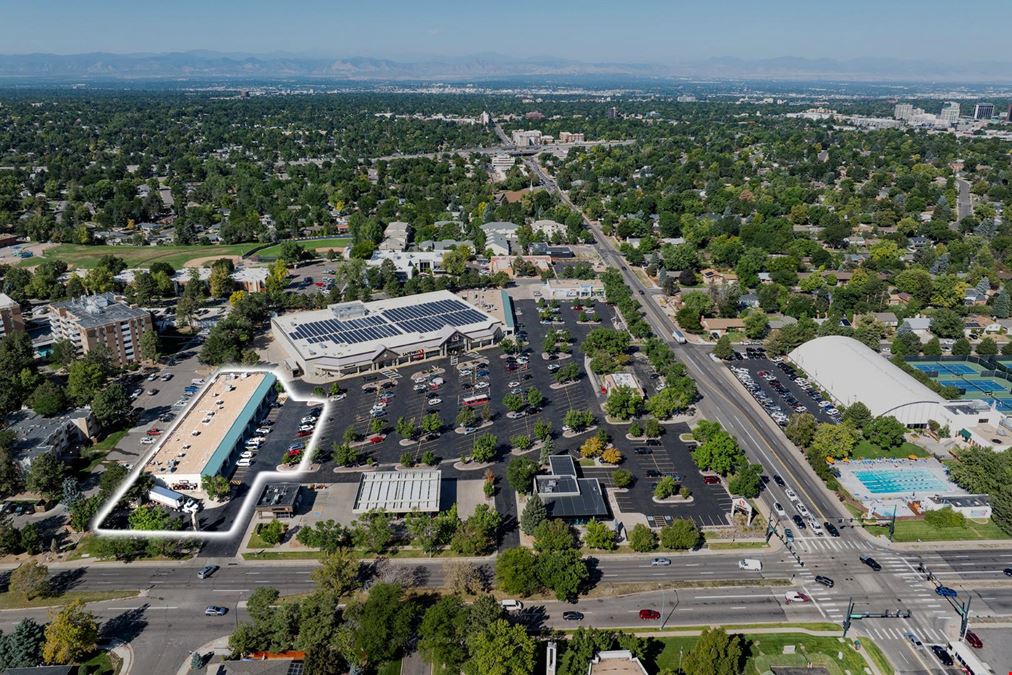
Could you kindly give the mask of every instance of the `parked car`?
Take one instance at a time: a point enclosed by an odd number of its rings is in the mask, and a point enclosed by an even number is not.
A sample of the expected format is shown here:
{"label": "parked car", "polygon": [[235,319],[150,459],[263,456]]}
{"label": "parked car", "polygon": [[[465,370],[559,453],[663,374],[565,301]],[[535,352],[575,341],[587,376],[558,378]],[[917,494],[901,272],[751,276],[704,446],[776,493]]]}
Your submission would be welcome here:
{"label": "parked car", "polygon": [[713,484],[720,484],[720,477],[716,475],[704,475],[703,480],[704,484],[712,485]]}
{"label": "parked car", "polygon": [[207,578],[219,569],[219,566],[215,565],[207,565],[199,569],[197,573],[198,578],[202,580]]}
{"label": "parked car", "polygon": [[639,609],[639,618],[642,620],[656,620],[660,619],[660,614],[657,610],[649,609]]}
{"label": "parked car", "polygon": [[157,436],[161,434],[162,433],[160,428],[156,427],[153,427],[148,430],[147,430],[146,434],[149,436]]}

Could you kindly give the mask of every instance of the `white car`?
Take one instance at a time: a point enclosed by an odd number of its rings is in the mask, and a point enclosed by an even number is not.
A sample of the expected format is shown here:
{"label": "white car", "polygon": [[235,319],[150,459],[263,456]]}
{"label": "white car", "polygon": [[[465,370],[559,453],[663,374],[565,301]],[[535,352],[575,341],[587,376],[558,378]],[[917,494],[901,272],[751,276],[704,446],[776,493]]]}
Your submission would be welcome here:
{"label": "white car", "polygon": [[272,429],[268,427],[260,427],[255,430],[257,434],[267,434],[271,433]]}
{"label": "white car", "polygon": [[338,394],[334,396],[330,398],[335,401],[339,401],[343,400],[347,397],[347,393],[341,392],[343,393]]}
{"label": "white car", "polygon": [[439,405],[442,401],[442,399],[437,397],[438,398],[433,398],[427,399],[427,405],[432,406]]}
{"label": "white car", "polygon": [[251,450],[245,450],[240,454],[240,458],[250,458],[254,457],[255,453]]}
{"label": "white car", "polygon": [[527,364],[529,359],[525,356],[521,356],[517,357],[516,362],[519,364]]}
{"label": "white car", "polygon": [[252,463],[252,458],[242,458],[236,461],[236,467],[250,467]]}
{"label": "white car", "polygon": [[561,366],[557,364],[551,364],[547,366],[547,370],[550,372],[554,372],[559,370]]}
{"label": "white car", "polygon": [[312,416],[307,416],[300,419],[301,424],[315,424],[319,418]]}
{"label": "white car", "polygon": [[489,383],[484,381],[476,383],[475,385],[475,389],[484,389],[489,387]]}
{"label": "white car", "polygon": [[508,387],[513,388],[519,387],[520,386],[520,382],[516,381],[511,381],[508,383]]}
{"label": "white car", "polygon": [[315,427],[313,424],[304,424],[299,427],[299,431],[313,431]]}
{"label": "white car", "polygon": [[785,601],[787,604],[798,603],[805,603],[810,601],[809,596],[803,594],[796,591],[788,591],[785,595]]}
{"label": "white car", "polygon": [[809,526],[815,535],[820,536],[824,535],[824,531],[820,523],[814,518],[809,518]]}
{"label": "white car", "polygon": [[799,500],[798,495],[789,487],[784,487],[784,491],[789,500],[793,502],[798,502]]}
{"label": "white car", "polygon": [[774,512],[779,516],[786,517],[786,512],[782,505],[778,502],[774,502],[773,507]]}
{"label": "white car", "polygon": [[459,371],[459,375],[463,377],[469,376],[472,374],[472,370],[468,369],[464,369]]}
{"label": "white car", "polygon": [[806,518],[810,516],[810,512],[804,504],[799,501],[796,505],[796,509],[800,515]]}
{"label": "white car", "polygon": [[157,442],[157,439],[153,437],[149,437],[145,436],[147,437],[142,438],[140,442],[143,445],[148,445],[153,444]]}
{"label": "white car", "polygon": [[511,411],[506,414],[507,418],[512,419],[518,419],[522,418],[526,416],[526,412],[522,411],[515,412]]}

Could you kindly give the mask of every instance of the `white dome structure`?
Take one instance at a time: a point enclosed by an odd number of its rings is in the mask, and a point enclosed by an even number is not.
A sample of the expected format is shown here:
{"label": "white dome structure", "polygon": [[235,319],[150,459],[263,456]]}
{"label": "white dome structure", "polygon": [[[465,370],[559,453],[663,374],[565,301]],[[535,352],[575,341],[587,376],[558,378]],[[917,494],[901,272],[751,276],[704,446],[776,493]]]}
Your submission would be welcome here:
{"label": "white dome structure", "polygon": [[874,416],[892,416],[909,427],[924,427],[931,419],[942,421],[947,417],[943,404],[948,403],[944,398],[856,339],[840,336],[826,336],[811,340],[794,349],[788,356],[816,384],[841,404],[850,405],[858,401],[864,403]]}

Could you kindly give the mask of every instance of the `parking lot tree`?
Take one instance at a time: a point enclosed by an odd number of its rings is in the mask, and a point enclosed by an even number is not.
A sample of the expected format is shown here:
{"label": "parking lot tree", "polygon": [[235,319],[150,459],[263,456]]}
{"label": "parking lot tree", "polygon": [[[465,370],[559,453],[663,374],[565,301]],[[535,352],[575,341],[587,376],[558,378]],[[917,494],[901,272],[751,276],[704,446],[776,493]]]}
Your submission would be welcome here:
{"label": "parking lot tree", "polygon": [[335,463],[339,466],[346,467],[356,466],[360,461],[360,456],[358,450],[354,448],[347,442],[338,444],[335,441],[332,445],[332,451]]}
{"label": "parking lot tree", "polygon": [[515,457],[510,460],[506,470],[506,476],[508,484],[517,492],[523,494],[529,494],[533,488],[533,479],[539,470],[539,465],[531,459],[524,457]]}
{"label": "parking lot tree", "polygon": [[120,428],[126,424],[130,418],[132,410],[132,403],[123,385],[117,382],[113,382],[100,391],[96,393],[91,402],[92,415],[102,428],[108,430]]}
{"label": "parking lot tree", "polygon": [[545,401],[545,397],[540,390],[533,386],[528,388],[526,395],[526,404],[533,410],[539,410]]}
{"label": "parking lot tree", "polygon": [[672,523],[661,528],[659,537],[661,547],[670,550],[688,550],[696,548],[702,541],[701,534],[697,527],[690,519],[679,518],[672,521]]}
{"label": "parking lot tree", "polygon": [[637,438],[643,436],[643,430],[639,422],[633,421],[628,428],[628,435]]}
{"label": "parking lot tree", "polygon": [[491,462],[495,457],[498,444],[498,439],[494,434],[486,433],[476,438],[472,447],[471,456],[472,460],[479,463]]}
{"label": "parking lot tree", "polygon": [[627,420],[638,415],[642,411],[643,405],[643,398],[639,393],[630,387],[624,386],[617,386],[610,391],[604,405],[605,412],[609,415],[621,420]]}
{"label": "parking lot tree", "polygon": [[545,337],[543,343],[542,352],[548,354],[556,354],[559,350],[558,338],[554,332],[548,332]]}
{"label": "parking lot tree", "polygon": [[383,418],[375,418],[370,421],[369,429],[371,434],[378,434],[382,433],[386,430],[387,426],[387,421]]}
{"label": "parking lot tree", "polygon": [[551,437],[552,431],[552,427],[551,423],[543,419],[539,418],[534,422],[534,435],[538,440],[543,441]]}
{"label": "parking lot tree", "polygon": [[729,336],[726,334],[720,337],[714,346],[713,353],[717,358],[724,360],[728,360],[732,358],[734,351]]}
{"label": "parking lot tree", "polygon": [[521,433],[522,434],[516,434],[510,437],[510,443],[513,448],[523,451],[530,450],[533,446],[534,442],[530,435]]}
{"label": "parking lot tree", "polygon": [[523,533],[532,537],[536,529],[547,517],[547,511],[539,495],[535,493],[529,497],[520,517],[520,528]]}
{"label": "parking lot tree", "polygon": [[657,418],[650,417],[643,420],[643,435],[648,438],[659,438],[662,434],[663,428]]}
{"label": "parking lot tree", "polygon": [[342,435],[342,439],[346,445],[357,441],[361,438],[354,426],[347,426]]}
{"label": "parking lot tree", "polygon": [[581,370],[578,364],[570,362],[561,366],[556,372],[554,378],[557,383],[565,383],[577,380],[580,376]]}
{"label": "parking lot tree", "polygon": [[440,461],[438,456],[431,450],[426,450],[422,455],[420,459],[421,463],[430,466],[434,466],[438,465]]}
{"label": "parking lot tree", "polygon": [[645,405],[646,409],[651,415],[659,420],[671,419],[674,415],[687,409],[695,395],[694,384],[691,388],[681,386],[677,387],[670,383],[648,399]]}
{"label": "parking lot tree", "polygon": [[569,409],[564,416],[563,423],[575,431],[582,431],[590,427],[596,422],[593,413],[589,410]]}
{"label": "parking lot tree", "polygon": [[9,592],[26,600],[47,596],[50,592],[49,571],[47,567],[35,561],[28,560],[20,564],[10,574],[8,585]]}
{"label": "parking lot tree", "polygon": [[630,471],[623,469],[614,470],[611,475],[612,482],[616,488],[626,488],[632,485],[634,479],[633,475]]}
{"label": "parking lot tree", "polygon": [[275,546],[280,542],[286,530],[285,525],[279,520],[275,519],[259,526],[258,534],[263,541],[270,546]]}
{"label": "parking lot tree", "polygon": [[322,385],[318,385],[313,388],[313,393],[314,397],[319,398],[324,398],[326,391]]}
{"label": "parking lot tree", "polygon": [[430,438],[438,436],[442,430],[444,423],[442,419],[438,413],[429,413],[421,418],[421,429],[424,435]]}
{"label": "parking lot tree", "polygon": [[629,531],[628,540],[630,548],[637,552],[647,552],[655,550],[657,546],[657,536],[653,530],[642,523],[638,523]]}
{"label": "parking lot tree", "polygon": [[458,427],[466,427],[473,426],[476,420],[477,415],[474,409],[470,407],[464,407],[459,410],[455,420]]}
{"label": "parking lot tree", "polygon": [[858,432],[847,423],[839,424],[825,424],[819,424],[815,432],[810,448],[814,455],[821,457],[830,457],[841,459],[850,455],[858,439]]}
{"label": "parking lot tree", "polygon": [[502,402],[504,407],[511,412],[518,412],[525,407],[525,401],[523,397],[518,394],[511,393],[504,396]]}
{"label": "parking lot tree", "polygon": [[149,363],[154,364],[158,362],[161,357],[160,345],[158,335],[155,330],[143,332],[138,341],[138,353],[143,360]]}
{"label": "parking lot tree", "polygon": [[599,457],[603,452],[605,448],[605,444],[603,440],[596,436],[587,439],[580,447],[580,453],[581,457],[590,459]]}
{"label": "parking lot tree", "polygon": [[903,444],[906,427],[893,416],[880,416],[867,423],[864,428],[864,436],[871,443],[885,450],[899,447]]}
{"label": "parking lot tree", "polygon": [[955,356],[969,356],[971,352],[971,346],[969,340],[965,337],[958,337],[953,344],[950,351]]}
{"label": "parking lot tree", "polygon": [[728,475],[737,464],[743,454],[736,440],[722,428],[720,431],[709,436],[706,441],[697,446],[692,452],[693,460],[701,470],[712,470],[723,476]]}
{"label": "parking lot tree", "polygon": [[94,653],[97,647],[98,633],[98,624],[93,614],[85,609],[83,601],[78,599],[73,601],[57,612],[45,629],[45,642],[42,650],[43,660],[49,664],[63,664],[79,662]]}
{"label": "parking lot tree", "polygon": [[736,468],[734,473],[728,482],[728,488],[732,495],[748,498],[754,498],[759,496],[762,483],[761,477],[763,469],[761,465],[743,462]]}
{"label": "parking lot tree", "polygon": [[507,594],[525,597],[541,590],[542,586],[539,579],[538,558],[530,549],[523,547],[514,547],[501,552],[496,558],[495,569],[495,586]]}
{"label": "parking lot tree", "polygon": [[471,635],[468,641],[469,658],[464,665],[464,675],[530,675],[534,672],[536,661],[536,645],[524,626],[499,619],[488,626],[482,631]]}
{"label": "parking lot tree", "polygon": [[386,550],[393,540],[394,534],[391,516],[383,510],[373,509],[361,515],[353,521],[351,528],[351,538],[355,547],[371,553],[380,553]]}
{"label": "parking lot tree", "polygon": [[402,654],[412,636],[417,606],[406,597],[400,585],[389,583],[377,583],[371,587],[365,600],[350,603],[344,612],[345,621],[338,630],[337,641],[342,647],[341,652],[350,664],[370,669],[383,662],[391,660]]}
{"label": "parking lot tree", "polygon": [[520,344],[515,338],[509,337],[505,337],[499,342],[499,347],[505,354],[515,354],[519,352],[520,348]]}
{"label": "parking lot tree", "polygon": [[395,424],[396,433],[404,439],[413,440],[417,437],[419,430],[415,418],[399,417]]}
{"label": "parking lot tree", "polygon": [[554,453],[554,439],[550,436],[542,440],[542,445],[539,454],[539,463],[542,465],[546,465],[549,461],[550,456]]}
{"label": "parking lot tree", "polygon": [[595,519],[591,519],[585,527],[583,538],[585,545],[591,549],[606,550],[613,550],[617,548],[617,534],[614,529]]}
{"label": "parking lot tree", "polygon": [[676,493],[678,486],[673,477],[669,476],[662,476],[657,482],[654,488],[654,497],[658,499],[665,499],[670,497]]}
{"label": "parking lot tree", "polygon": [[418,650],[429,663],[458,673],[468,657],[466,641],[468,630],[468,608],[458,596],[442,596],[425,611],[418,629]]}
{"label": "parking lot tree", "polygon": [[46,452],[36,457],[32,462],[28,470],[25,480],[25,486],[28,491],[41,495],[47,500],[58,501],[62,495],[62,487],[63,479],[66,473],[66,466],[51,452]]}
{"label": "parking lot tree", "polygon": [[623,455],[618,449],[613,446],[608,446],[601,454],[600,461],[607,464],[616,465],[623,461]]}
{"label": "parking lot tree", "polygon": [[401,453],[399,460],[399,464],[404,467],[409,468],[413,467],[415,464],[415,459],[414,452],[410,451],[405,451]]}

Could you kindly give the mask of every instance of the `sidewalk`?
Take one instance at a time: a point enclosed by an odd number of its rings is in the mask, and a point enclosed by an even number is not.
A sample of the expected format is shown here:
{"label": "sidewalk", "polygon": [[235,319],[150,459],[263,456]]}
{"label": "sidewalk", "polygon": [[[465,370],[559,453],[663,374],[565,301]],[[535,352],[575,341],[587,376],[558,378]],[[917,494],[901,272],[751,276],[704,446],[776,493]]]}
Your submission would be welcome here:
{"label": "sidewalk", "polygon": [[[225,636],[217,638],[202,645],[194,650],[197,653],[207,655],[209,652],[216,656],[225,656],[231,653],[228,644],[229,636]],[[192,671],[190,667],[192,652],[191,652],[177,670],[177,675],[189,675]],[[123,670],[121,675],[126,675],[127,671]]]}

